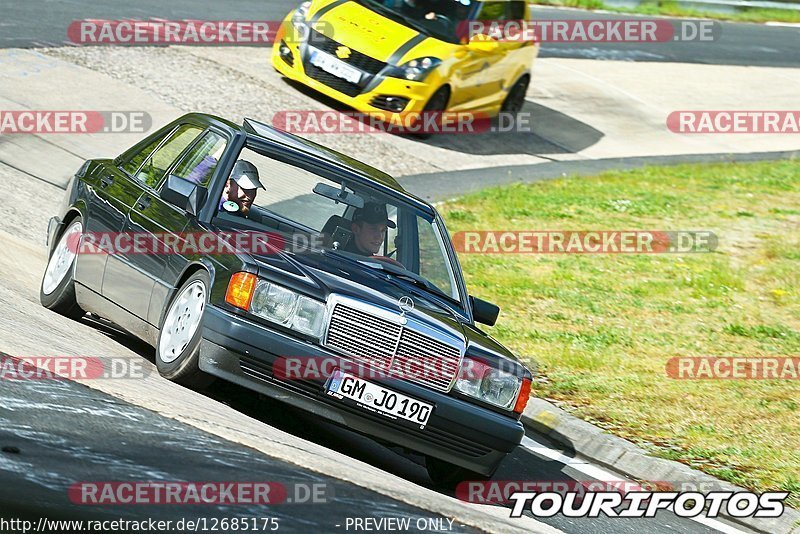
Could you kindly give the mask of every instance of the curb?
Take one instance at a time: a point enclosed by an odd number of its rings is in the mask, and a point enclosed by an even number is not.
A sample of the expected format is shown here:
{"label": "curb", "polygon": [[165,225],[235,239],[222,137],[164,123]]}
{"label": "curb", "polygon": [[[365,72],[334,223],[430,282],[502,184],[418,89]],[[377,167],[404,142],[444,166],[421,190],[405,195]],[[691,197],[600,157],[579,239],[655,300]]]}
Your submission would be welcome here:
{"label": "curb", "polygon": [[559,161],[532,164],[470,169],[401,176],[396,178],[405,189],[430,202],[442,201],[492,187],[516,183],[530,183],[552,179],[600,174],[605,171],[620,171],[655,165],[664,166],[687,164],[736,163],[770,161],[800,158],[800,150],[745,153],[682,154],[663,156],[645,156]]}
{"label": "curb", "polygon": [[[746,491],[745,489],[717,479],[712,476],[677,462],[651,456],[644,450],[631,442],[608,433],[597,427],[572,415],[542,399],[531,397],[521,419],[526,428],[544,436],[562,445],[567,449],[599,465],[641,481],[654,481],[673,482],[678,488],[682,484],[691,484],[698,487],[724,491]],[[783,533],[800,534],[800,512],[787,508],[781,518],[734,518],[721,513],[720,516],[730,522],[760,533],[769,534]]]}

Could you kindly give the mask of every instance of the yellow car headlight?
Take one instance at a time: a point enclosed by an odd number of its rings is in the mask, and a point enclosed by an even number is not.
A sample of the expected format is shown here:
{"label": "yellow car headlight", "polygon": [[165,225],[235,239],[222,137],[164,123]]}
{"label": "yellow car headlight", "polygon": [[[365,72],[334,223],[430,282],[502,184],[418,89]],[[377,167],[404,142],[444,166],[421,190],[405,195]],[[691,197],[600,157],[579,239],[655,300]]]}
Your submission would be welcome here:
{"label": "yellow car headlight", "polygon": [[432,57],[424,57],[409,61],[402,65],[391,68],[387,73],[390,76],[418,82],[424,81],[430,73],[442,63],[440,59]]}

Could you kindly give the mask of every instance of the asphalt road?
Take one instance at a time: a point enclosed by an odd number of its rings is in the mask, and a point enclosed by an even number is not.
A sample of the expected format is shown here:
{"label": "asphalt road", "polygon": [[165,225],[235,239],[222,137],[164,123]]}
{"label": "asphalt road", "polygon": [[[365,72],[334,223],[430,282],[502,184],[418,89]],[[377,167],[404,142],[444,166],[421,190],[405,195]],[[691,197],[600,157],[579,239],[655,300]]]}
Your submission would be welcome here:
{"label": "asphalt road", "polygon": [[[410,519],[413,526],[420,517],[448,524],[445,518],[381,495],[364,488],[259,454],[252,450],[67,380],[5,381],[0,394],[0,446],[5,452],[0,453],[0,517],[59,520],[140,520],[147,517],[155,520],[255,518],[259,529],[267,519],[275,519],[281,530],[296,531],[319,529],[328,532],[341,530],[349,518],[369,516],[387,516]],[[287,490],[287,501],[270,506],[247,504],[228,504],[224,506],[148,504],[98,506],[76,503],[67,496],[72,484],[112,482],[172,483],[189,481],[235,483],[266,482],[279,484]],[[473,532],[477,529],[453,523],[454,532]],[[320,497],[313,503],[313,491]]]}
{"label": "asphalt road", "polygon": [[[0,25],[0,47],[18,47],[61,46],[67,41],[66,30],[71,21],[85,19],[157,18],[172,19],[193,18],[211,20],[281,20],[286,13],[298,4],[298,0],[239,0],[224,2],[205,0],[176,0],[169,2],[154,0],[142,0],[132,3],[124,3],[119,0],[102,4],[88,0],[1,0],[0,5],[4,17]],[[580,43],[544,44],[539,56],[615,60],[680,62],[705,64],[792,67],[800,66],[800,28],[768,26],[759,24],[720,23],[715,33],[719,38],[711,42],[617,43],[590,44]],[[534,11],[534,17],[543,20],[563,20],[597,18],[621,19],[627,16],[608,14],[596,14],[574,10],[538,8]]]}
{"label": "asphalt road", "polygon": [[[9,452],[0,452],[0,517],[61,520],[141,520],[145,518],[168,520],[207,518],[275,518],[286,532],[319,529],[326,532],[343,530],[348,518],[365,517],[410,518],[413,526],[419,518],[447,521],[443,516],[398,501],[341,480],[283,462],[68,380],[4,381],[0,394],[0,447]],[[324,485],[325,503],[281,503],[273,506],[239,505],[215,506],[131,505],[95,506],[76,504],[68,498],[68,488],[77,482],[276,482],[288,488]],[[321,422],[280,404],[220,382],[208,390],[208,403],[220,402],[276,428],[324,446],[425,487],[431,487],[419,458],[405,455],[341,428]],[[559,516],[543,520],[555,527],[569,533],[626,532],[704,533],[715,530],[665,512],[656,519],[572,519]],[[549,460],[521,445],[505,462],[494,479],[501,480],[568,482],[594,480],[566,463]],[[140,352],[150,352],[137,341],[112,329],[107,323],[86,318],[83,322],[106,333],[111,339]],[[450,532],[472,532],[476,529],[454,522]],[[289,490],[289,494],[306,495],[305,490]]]}

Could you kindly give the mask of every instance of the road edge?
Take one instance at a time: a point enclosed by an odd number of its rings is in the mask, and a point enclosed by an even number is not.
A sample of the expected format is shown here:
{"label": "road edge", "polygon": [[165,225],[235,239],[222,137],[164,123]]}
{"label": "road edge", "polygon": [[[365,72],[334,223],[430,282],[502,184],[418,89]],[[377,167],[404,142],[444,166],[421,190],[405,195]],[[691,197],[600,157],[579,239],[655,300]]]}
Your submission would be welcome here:
{"label": "road edge", "polygon": [[400,176],[396,178],[406,190],[430,202],[440,202],[488,188],[518,183],[531,183],[546,180],[576,176],[589,176],[608,171],[620,171],[652,166],[671,166],[685,164],[735,163],[784,160],[800,158],[800,150],[767,152],[684,154],[657,156],[646,156],[558,161],[521,165],[466,169],[462,170]]}
{"label": "road edge", "polygon": [[[571,414],[543,399],[531,397],[521,419],[526,429],[544,436],[580,456],[592,462],[637,480],[646,481],[678,481],[699,485],[709,484],[724,491],[748,491],[743,488],[728,483],[678,462],[652,456],[640,447],[625,439],[609,433]],[[787,533],[800,534],[800,512],[787,507],[781,518],[736,518],[721,513],[720,516],[730,522],[764,534]]]}

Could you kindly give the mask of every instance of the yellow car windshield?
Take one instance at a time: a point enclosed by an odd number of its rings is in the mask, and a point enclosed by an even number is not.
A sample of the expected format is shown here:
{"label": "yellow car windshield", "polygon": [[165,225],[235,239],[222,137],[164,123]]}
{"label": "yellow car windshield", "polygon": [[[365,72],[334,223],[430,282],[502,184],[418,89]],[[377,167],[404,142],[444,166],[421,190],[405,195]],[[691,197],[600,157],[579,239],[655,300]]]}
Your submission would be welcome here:
{"label": "yellow car windshield", "polygon": [[422,33],[447,42],[458,43],[462,41],[463,23],[475,18],[481,2],[474,0],[355,0],[359,3],[389,18],[413,28]]}

